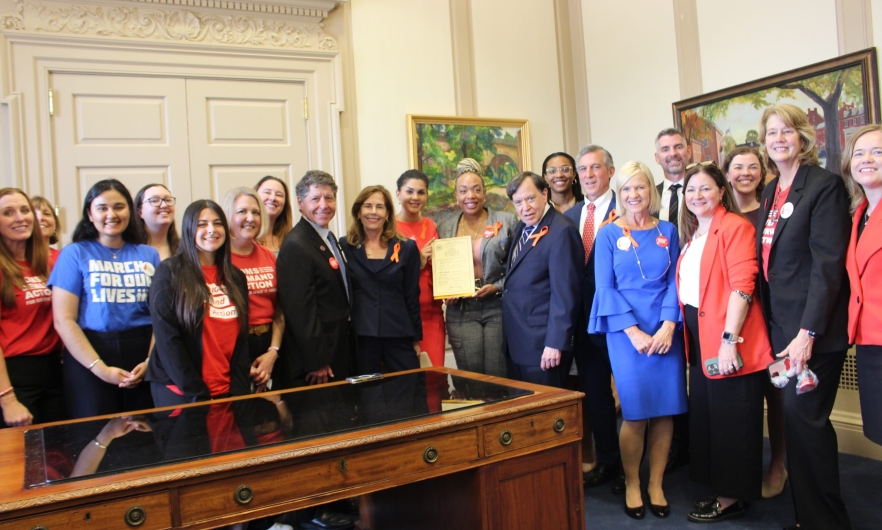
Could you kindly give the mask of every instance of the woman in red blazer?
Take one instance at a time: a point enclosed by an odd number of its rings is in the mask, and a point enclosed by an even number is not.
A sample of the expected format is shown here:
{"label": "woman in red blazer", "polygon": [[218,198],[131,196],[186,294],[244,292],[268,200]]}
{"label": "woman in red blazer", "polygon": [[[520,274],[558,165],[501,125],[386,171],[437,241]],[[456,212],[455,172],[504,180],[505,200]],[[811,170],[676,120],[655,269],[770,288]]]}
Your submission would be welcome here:
{"label": "woman in red blazer", "polygon": [[753,296],[758,269],[755,244],[755,227],[740,214],[730,186],[722,172],[715,166],[697,166],[688,171],[684,181],[684,207],[680,216],[680,238],[684,245],[677,267],[678,292],[685,325],[687,355],[690,365],[690,477],[698,482],[710,485],[714,495],[698,500],[688,518],[696,522],[712,522],[744,516],[747,502],[761,497],[763,421],[763,387],[766,365],[773,360],[761,308]]}
{"label": "woman in red blazer", "polygon": [[849,305],[848,335],[849,343],[856,344],[857,366],[860,379],[860,399],[865,437],[878,444],[882,444],[882,359],[882,289],[870,286],[882,276],[882,213],[876,213],[876,207],[882,197],[882,125],[868,125],[849,138],[842,159],[842,171],[852,198],[853,224],[847,253],[846,264],[851,290]]}

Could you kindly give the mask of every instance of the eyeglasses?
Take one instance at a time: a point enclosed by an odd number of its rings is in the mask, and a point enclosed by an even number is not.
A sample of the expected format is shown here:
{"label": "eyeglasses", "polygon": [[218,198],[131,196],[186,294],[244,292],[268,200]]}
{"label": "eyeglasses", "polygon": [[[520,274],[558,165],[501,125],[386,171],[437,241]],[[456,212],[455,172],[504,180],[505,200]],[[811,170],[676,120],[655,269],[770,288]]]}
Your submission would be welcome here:
{"label": "eyeglasses", "polygon": [[717,167],[716,161],[712,160],[708,160],[701,162],[697,162],[687,165],[686,168],[687,171],[692,169],[696,167],[701,167],[711,165],[715,167]]}
{"label": "eyeglasses", "polygon": [[546,174],[550,176],[554,176],[559,172],[563,175],[570,175],[573,171],[573,167],[569,166],[563,166],[559,168],[552,167],[546,168]]}
{"label": "eyeglasses", "polygon": [[152,197],[144,200],[143,202],[155,207],[160,207],[161,203],[164,203],[169,206],[173,206],[177,200],[173,197]]}

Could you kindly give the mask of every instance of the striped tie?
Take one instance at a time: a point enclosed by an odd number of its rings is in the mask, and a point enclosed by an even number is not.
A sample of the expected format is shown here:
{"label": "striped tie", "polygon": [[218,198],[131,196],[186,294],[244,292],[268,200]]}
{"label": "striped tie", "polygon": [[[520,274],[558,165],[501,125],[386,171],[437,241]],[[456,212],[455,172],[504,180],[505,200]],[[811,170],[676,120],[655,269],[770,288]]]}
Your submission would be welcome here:
{"label": "striped tie", "polygon": [[517,247],[517,251],[515,253],[513,257],[513,261],[521,251],[524,245],[528,240],[530,236],[536,228],[535,226],[526,226],[523,232],[522,237],[519,242]]}

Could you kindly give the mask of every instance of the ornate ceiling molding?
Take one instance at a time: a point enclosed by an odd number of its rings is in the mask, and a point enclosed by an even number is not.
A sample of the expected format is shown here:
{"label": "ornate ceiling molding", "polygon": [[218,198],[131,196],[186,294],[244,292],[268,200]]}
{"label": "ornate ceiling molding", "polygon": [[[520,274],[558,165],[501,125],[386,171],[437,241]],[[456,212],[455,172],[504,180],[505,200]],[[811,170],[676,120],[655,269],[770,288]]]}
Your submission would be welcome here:
{"label": "ornate ceiling molding", "polygon": [[[16,0],[14,12],[0,15],[0,30],[145,39],[194,43],[212,43],[332,51],[338,50],[336,39],[324,33],[321,22],[331,9],[323,9],[314,5],[329,4],[333,7],[334,2],[311,2],[312,7],[300,7],[289,1],[286,5],[237,2],[222,0],[122,0],[102,5],[80,4],[56,1]],[[144,3],[144,7],[131,5]]]}

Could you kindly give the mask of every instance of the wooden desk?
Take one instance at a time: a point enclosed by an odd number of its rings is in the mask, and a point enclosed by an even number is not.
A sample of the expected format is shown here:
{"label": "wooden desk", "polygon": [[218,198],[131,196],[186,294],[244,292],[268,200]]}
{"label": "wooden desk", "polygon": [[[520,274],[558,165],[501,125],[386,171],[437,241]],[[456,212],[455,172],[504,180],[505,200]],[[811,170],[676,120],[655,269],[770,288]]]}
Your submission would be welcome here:
{"label": "wooden desk", "polygon": [[121,529],[212,528],[360,495],[363,526],[374,530],[411,528],[430,529],[584,529],[581,471],[581,393],[538,386],[442,368],[428,370],[533,390],[532,395],[321,438],[252,449],[239,452],[24,490],[24,428],[0,430],[0,456],[4,465],[0,483],[0,529]]}

